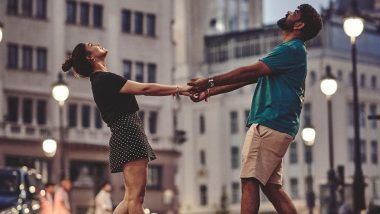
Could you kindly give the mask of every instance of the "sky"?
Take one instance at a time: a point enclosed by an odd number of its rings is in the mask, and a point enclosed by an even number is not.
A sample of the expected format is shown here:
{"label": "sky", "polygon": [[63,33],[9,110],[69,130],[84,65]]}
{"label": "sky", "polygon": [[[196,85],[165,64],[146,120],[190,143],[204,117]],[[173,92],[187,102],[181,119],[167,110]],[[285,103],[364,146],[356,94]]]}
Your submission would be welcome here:
{"label": "sky", "polygon": [[319,11],[320,11],[321,6],[327,7],[329,0],[264,0],[264,23],[266,24],[270,24],[274,23],[279,19],[285,16],[286,12],[289,11],[294,11],[298,5],[303,4],[301,3],[306,3],[311,5]]}

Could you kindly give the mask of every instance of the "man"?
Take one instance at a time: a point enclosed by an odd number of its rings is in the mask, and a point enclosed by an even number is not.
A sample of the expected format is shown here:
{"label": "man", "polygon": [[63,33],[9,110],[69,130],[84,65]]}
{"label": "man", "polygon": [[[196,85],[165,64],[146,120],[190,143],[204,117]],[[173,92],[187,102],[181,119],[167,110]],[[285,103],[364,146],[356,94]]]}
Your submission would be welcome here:
{"label": "man", "polygon": [[95,214],[111,214],[112,212],[112,204],[111,195],[112,187],[110,183],[109,182],[105,182],[101,185],[101,189],[95,198]]}
{"label": "man", "polygon": [[210,96],[228,92],[252,83],[257,83],[256,89],[253,98],[247,124],[250,128],[247,133],[242,152],[241,180],[242,184],[241,214],[258,213],[260,201],[260,187],[279,213],[293,213],[297,212],[291,200],[282,187],[282,159],[289,145],[293,140],[299,129],[299,119],[304,98],[304,91],[307,68],[305,42],[315,37],[319,32],[322,26],[322,21],[320,16],[313,7],[307,4],[302,4],[293,12],[288,12],[285,17],[279,20],[277,24],[283,32],[283,43],[274,48],[268,55],[252,65],[241,67],[223,74],[208,78],[196,78],[187,84],[194,86],[192,100],[196,102],[206,99]]}
{"label": "man", "polygon": [[70,214],[71,212],[70,206],[69,197],[68,193],[70,192],[72,186],[71,181],[67,179],[63,179],[60,184],[62,185],[58,188],[58,189],[55,194],[54,201],[54,214]]}
{"label": "man", "polygon": [[52,214],[53,212],[54,203],[53,199],[54,189],[54,184],[49,182],[45,184],[45,195],[41,196],[40,200],[41,202],[41,214]]}

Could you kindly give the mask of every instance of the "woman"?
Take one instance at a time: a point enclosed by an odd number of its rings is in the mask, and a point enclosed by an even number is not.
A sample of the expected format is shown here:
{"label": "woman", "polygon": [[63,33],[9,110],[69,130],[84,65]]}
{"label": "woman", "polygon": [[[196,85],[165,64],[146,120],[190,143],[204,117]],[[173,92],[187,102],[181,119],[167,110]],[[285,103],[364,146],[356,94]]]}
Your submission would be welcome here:
{"label": "woman", "polygon": [[141,83],[124,79],[123,77],[107,71],[107,67],[105,61],[108,51],[98,44],[88,43],[80,43],[74,49],[71,56],[65,62],[62,66],[63,71],[69,71],[73,66],[75,73],[82,77],[90,77],[94,99],[105,123],[109,126],[111,131],[110,148],[110,167],[112,173],[123,172],[126,192],[124,198],[115,209],[114,214],[143,214],[142,204],[144,199],[147,174],[147,166],[148,162],[156,158],[144,132],[142,123],[137,114],[139,108],[134,95],[166,96],[176,94],[187,95],[191,88],[190,86],[175,86],[150,83]]}

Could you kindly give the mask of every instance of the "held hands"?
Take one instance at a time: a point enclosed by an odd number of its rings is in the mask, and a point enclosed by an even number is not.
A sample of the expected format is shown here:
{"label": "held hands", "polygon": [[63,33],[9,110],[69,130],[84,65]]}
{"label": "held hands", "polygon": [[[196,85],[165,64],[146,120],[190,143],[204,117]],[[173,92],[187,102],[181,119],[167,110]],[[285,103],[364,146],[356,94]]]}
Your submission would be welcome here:
{"label": "held hands", "polygon": [[203,100],[205,100],[207,103],[207,99],[210,95],[210,92],[208,88],[208,78],[202,78],[198,77],[191,79],[191,81],[187,83],[189,86],[193,86],[191,93],[190,99],[194,102],[199,102]]}

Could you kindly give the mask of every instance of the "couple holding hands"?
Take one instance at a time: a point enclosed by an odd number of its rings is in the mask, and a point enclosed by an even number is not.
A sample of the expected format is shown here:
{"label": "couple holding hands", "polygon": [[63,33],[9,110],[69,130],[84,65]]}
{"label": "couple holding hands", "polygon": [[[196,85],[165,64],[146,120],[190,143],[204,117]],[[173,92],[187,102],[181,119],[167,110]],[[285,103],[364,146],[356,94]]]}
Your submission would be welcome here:
{"label": "couple holding hands", "polygon": [[248,131],[242,148],[241,181],[242,186],[241,213],[258,213],[260,202],[260,188],[274,206],[278,213],[297,213],[291,200],[282,187],[282,160],[288,147],[298,132],[300,115],[304,98],[307,69],[307,62],[305,42],[315,37],[322,28],[322,19],[316,10],[308,4],[302,4],[293,12],[289,12],[276,23],[282,31],[283,43],[277,46],[267,55],[252,65],[244,66],[219,75],[207,78],[194,78],[185,86],[176,86],[151,83],[141,83],[126,79],[116,74],[108,72],[105,61],[108,51],[98,44],[88,43],[80,43],[74,49],[71,55],[62,66],[63,71],[68,71],[73,67],[75,72],[78,76],[90,78],[94,100],[102,116],[103,121],[109,126],[112,134],[109,143],[109,156],[111,173],[123,172],[125,188],[125,197],[114,210],[114,214],[143,214],[143,204],[147,179],[147,170],[148,162],[156,158],[144,132],[143,125],[137,113],[139,107],[134,95],[165,96],[178,94],[189,96],[195,103],[206,99],[211,96],[229,92],[250,84],[257,84],[253,97],[249,116],[247,120]]}

